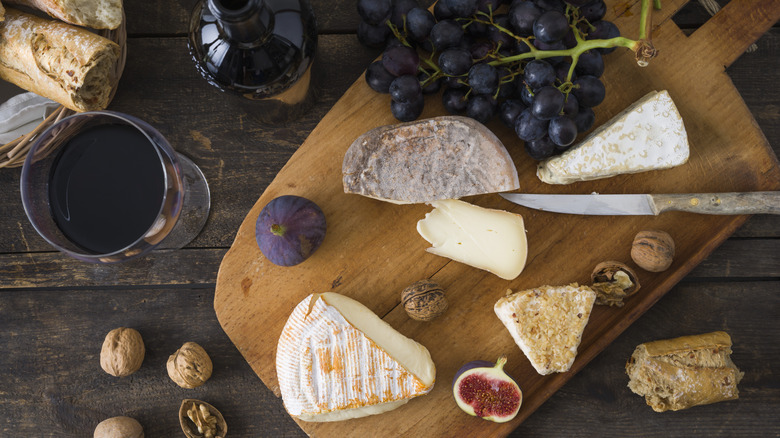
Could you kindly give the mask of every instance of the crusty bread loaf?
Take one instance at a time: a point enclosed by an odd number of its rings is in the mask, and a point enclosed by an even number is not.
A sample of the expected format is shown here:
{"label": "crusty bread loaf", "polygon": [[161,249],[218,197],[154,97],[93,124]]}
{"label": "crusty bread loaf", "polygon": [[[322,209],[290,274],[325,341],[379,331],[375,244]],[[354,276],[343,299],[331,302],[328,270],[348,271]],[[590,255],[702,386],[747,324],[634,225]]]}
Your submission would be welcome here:
{"label": "crusty bread loaf", "polygon": [[122,0],[4,0],[9,4],[28,6],[42,11],[65,22],[95,29],[115,29],[119,27],[123,18]]}
{"label": "crusty bread loaf", "polygon": [[744,375],[731,360],[731,339],[727,333],[720,331],[701,335],[687,336],[642,344],[637,347],[626,365],[626,371],[630,379],[628,386],[634,393],[644,396],[647,404],[657,412],[676,410],[738,398],[737,385]]}
{"label": "crusty bread loaf", "polygon": [[75,111],[103,110],[108,104],[113,86],[116,81],[114,70],[120,53],[120,47],[114,42],[83,29],[61,22],[38,17],[9,8],[4,22],[0,24],[0,78],[27,90],[56,101]]}

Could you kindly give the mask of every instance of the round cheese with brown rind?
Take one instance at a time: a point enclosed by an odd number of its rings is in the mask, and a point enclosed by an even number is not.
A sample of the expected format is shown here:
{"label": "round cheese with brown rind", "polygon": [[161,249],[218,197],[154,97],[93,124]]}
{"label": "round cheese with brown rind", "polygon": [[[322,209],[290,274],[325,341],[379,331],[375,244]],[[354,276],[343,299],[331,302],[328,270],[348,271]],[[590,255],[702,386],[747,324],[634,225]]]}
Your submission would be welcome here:
{"label": "round cheese with brown rind", "polygon": [[369,131],[357,138],[346,152],[343,163],[343,183],[345,192],[401,204],[430,202],[445,199],[457,199],[466,196],[515,190],[519,188],[519,181],[515,165],[503,144],[487,127],[470,118],[455,116],[443,116],[423,120],[379,127]]}

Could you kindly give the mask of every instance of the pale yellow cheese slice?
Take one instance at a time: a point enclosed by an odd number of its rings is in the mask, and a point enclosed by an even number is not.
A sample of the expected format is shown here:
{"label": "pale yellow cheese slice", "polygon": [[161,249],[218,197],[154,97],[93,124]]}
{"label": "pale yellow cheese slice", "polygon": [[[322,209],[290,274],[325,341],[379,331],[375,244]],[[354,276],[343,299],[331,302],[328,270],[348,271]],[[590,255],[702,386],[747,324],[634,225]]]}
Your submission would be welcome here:
{"label": "pale yellow cheese slice", "polygon": [[596,293],[588,287],[573,284],[565,286],[543,286],[514,293],[498,300],[494,307],[495,313],[508,330],[514,340],[539,374],[545,375],[555,372],[565,372],[570,369],[576,357],[579,344],[596,298]]}
{"label": "pale yellow cheese slice", "polygon": [[285,325],[277,347],[276,368],[284,406],[291,415],[305,421],[336,421],[376,414],[395,409],[414,397],[426,394],[431,390],[435,381],[435,367],[427,349],[418,343],[402,335],[359,302],[342,295],[328,292],[310,295],[296,306]]}
{"label": "pale yellow cheese slice", "polygon": [[523,271],[527,256],[527,239],[522,216],[502,210],[488,209],[457,200],[441,200],[432,203],[434,209],[418,222],[417,229],[420,235],[432,245],[427,251],[440,256],[446,257],[471,266],[489,271],[504,279],[510,280],[515,278]]}

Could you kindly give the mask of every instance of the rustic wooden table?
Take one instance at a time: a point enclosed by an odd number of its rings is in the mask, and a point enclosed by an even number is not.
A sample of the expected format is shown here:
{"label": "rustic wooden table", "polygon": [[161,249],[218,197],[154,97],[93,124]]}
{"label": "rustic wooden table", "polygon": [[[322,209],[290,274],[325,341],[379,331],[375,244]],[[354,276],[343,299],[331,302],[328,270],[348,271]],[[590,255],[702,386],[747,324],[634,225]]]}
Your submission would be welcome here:
{"label": "rustic wooden table", "polygon": [[[194,0],[168,2],[126,2],[129,38],[127,65],[111,109],[135,115],[155,125],[178,150],[189,156],[204,170],[212,192],[212,213],[201,235],[182,251],[163,251],[119,265],[104,266],[81,263],[56,252],[38,236],[25,217],[19,195],[19,169],[0,169],[0,413],[0,429],[4,436],[90,436],[97,423],[108,417],[127,414],[142,422],[147,437],[181,437],[176,413],[182,398],[199,398],[219,407],[228,422],[230,436],[303,436],[280,402],[259,380],[221,329],[212,306],[217,271],[241,221],[268,184],[327,111],[379,53],[360,46],[354,34],[358,20],[354,0],[312,1],[320,28],[318,60],[323,91],[316,105],[301,119],[282,127],[262,125],[199,77],[187,53],[186,32]],[[515,430],[512,436],[774,436],[780,435],[780,345],[777,341],[780,331],[780,217],[754,216],[603,352]],[[628,389],[623,364],[638,343],[684,333],[697,333],[726,329],[734,339],[734,361],[745,373],[738,400],[674,413],[656,414]],[[759,40],[757,52],[745,54],[727,70],[777,154],[780,144],[780,92],[780,29],[776,26]],[[142,334],[148,351],[141,370],[121,380],[105,374],[99,366],[100,347],[107,331],[120,326],[134,327]],[[180,389],[166,376],[165,361],[184,341],[197,341],[211,354],[215,372],[206,385],[193,390]],[[674,18],[683,29],[694,29],[706,19],[706,13],[694,1]]]}

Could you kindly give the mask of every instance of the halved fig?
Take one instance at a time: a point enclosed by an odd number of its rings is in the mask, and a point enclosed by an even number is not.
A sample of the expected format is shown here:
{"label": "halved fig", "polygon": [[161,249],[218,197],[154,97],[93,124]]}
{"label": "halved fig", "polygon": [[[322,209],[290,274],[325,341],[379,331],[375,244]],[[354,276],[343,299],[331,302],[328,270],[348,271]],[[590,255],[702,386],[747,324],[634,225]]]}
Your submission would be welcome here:
{"label": "halved fig", "polygon": [[500,423],[512,420],[518,414],[522,401],[522,392],[519,386],[513,378],[506,374],[503,368],[507,360],[506,356],[501,356],[496,363],[480,360],[470,362],[464,365],[456,374],[453,383],[453,394],[457,404],[462,410],[470,415],[480,417],[486,420]]}
{"label": "halved fig", "polygon": [[282,266],[292,266],[301,263],[314,253],[320,246],[324,238],[326,230],[326,224],[325,217],[321,209],[313,202],[303,197],[291,195],[283,195],[272,200],[261,210],[256,223],[256,239],[259,247],[264,256],[273,263]]}

